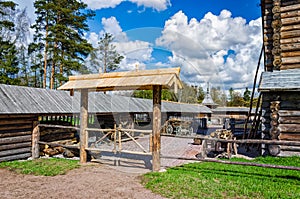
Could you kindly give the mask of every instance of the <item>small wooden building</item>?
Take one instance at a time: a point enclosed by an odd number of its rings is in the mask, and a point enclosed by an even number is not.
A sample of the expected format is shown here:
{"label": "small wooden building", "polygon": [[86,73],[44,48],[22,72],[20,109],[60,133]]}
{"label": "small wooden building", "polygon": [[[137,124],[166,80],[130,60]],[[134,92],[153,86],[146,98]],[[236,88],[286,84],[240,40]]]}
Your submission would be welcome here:
{"label": "small wooden building", "polygon": [[[32,133],[35,126],[41,123],[46,124],[73,126],[79,126],[80,98],[80,93],[75,92],[74,96],[70,96],[68,91],[61,91],[0,84],[0,162],[18,159],[25,159],[31,157],[32,153]],[[152,100],[148,100],[100,93],[89,93],[89,116],[91,119],[89,123],[89,127],[100,128],[112,128],[114,123],[130,125],[135,128],[146,129],[151,129],[152,120]],[[210,114],[211,110],[206,107],[200,105],[184,104],[169,102],[162,102],[162,122],[172,116],[184,116],[193,117],[199,114]],[[53,141],[63,139],[67,139],[78,136],[77,130],[67,129],[48,128],[42,127],[41,129],[41,141]]]}
{"label": "small wooden building", "polygon": [[[279,140],[287,140],[300,141],[300,53],[300,1],[296,0],[261,0],[263,23],[263,35],[264,43],[265,71],[260,78],[259,90],[262,94],[262,130],[264,138]],[[295,153],[300,151],[299,147],[288,147],[273,145],[264,147],[264,151],[273,155],[286,155]]]}

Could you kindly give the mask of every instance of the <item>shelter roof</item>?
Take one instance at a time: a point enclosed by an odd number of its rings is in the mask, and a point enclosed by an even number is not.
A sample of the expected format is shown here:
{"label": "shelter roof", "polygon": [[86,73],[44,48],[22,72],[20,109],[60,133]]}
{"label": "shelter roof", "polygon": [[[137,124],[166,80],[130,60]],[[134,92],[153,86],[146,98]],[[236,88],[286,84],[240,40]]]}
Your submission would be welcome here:
{"label": "shelter roof", "polygon": [[[70,96],[68,91],[64,91],[50,90],[38,88],[34,88],[19,86],[15,86],[0,84],[0,114],[65,114],[80,113],[80,93],[75,92],[74,96]],[[143,113],[152,112],[152,100],[106,94],[97,92],[89,92],[89,112],[96,113],[113,113],[130,112]],[[190,104],[169,102],[163,101],[162,104],[162,112],[203,113],[211,113],[210,109],[204,106],[197,104]]]}
{"label": "shelter roof", "polygon": [[72,76],[69,77],[69,81],[57,89],[62,90],[75,90],[86,89],[98,91],[104,91],[127,90],[152,90],[152,85],[161,85],[163,89],[168,89],[175,85],[175,88],[182,88],[182,83],[179,78],[180,68],[169,68],[165,69],[145,70],[136,71],[118,72],[95,74]]}
{"label": "shelter roof", "polygon": [[263,72],[261,76],[258,90],[262,92],[275,91],[300,91],[300,69],[291,69],[287,70],[269,72]]}

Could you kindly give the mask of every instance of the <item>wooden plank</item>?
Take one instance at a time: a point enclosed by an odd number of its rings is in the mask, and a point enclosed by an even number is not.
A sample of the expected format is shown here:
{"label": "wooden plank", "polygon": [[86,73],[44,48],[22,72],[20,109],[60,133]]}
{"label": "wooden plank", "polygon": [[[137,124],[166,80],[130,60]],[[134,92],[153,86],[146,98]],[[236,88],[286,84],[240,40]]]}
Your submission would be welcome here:
{"label": "wooden plank", "polygon": [[288,117],[279,117],[279,123],[282,124],[300,124],[300,117],[286,116]]}
{"label": "wooden plank", "polygon": [[19,124],[32,124],[32,120],[33,122],[32,118],[27,118],[29,119],[12,119],[14,120],[9,119],[3,120],[5,119],[0,120],[0,125],[4,125]]}
{"label": "wooden plank", "polygon": [[25,135],[31,135],[32,132],[30,131],[23,131],[19,132],[1,132],[0,134],[0,138],[11,137],[15,137]]}
{"label": "wooden plank", "polygon": [[299,132],[300,134],[300,124],[279,124],[278,128],[280,131],[281,132],[295,132],[293,133]]}
{"label": "wooden plank", "polygon": [[75,135],[74,132],[69,132],[65,133],[61,133],[49,134],[41,136],[40,135],[40,140],[50,142],[59,140],[72,139],[76,136]]}
{"label": "wooden plank", "polygon": [[38,123],[36,120],[34,123],[33,121],[33,125],[34,129],[33,127],[32,138],[32,158],[34,159],[39,158],[40,150],[39,143],[38,143],[40,139],[40,126],[39,128]]}
{"label": "wooden plank", "polygon": [[295,43],[293,44],[283,44],[280,46],[282,51],[299,51],[300,49],[300,43]]}
{"label": "wooden plank", "polygon": [[38,119],[37,118],[37,115],[33,115],[29,114],[30,115],[24,114],[0,114],[0,119],[5,119],[16,118],[14,119],[20,118],[18,119],[23,118],[30,118],[34,120]]}
{"label": "wooden plank", "polygon": [[281,28],[281,32],[283,32],[293,30],[300,30],[300,24],[293,24],[291,25],[282,26]]}
{"label": "wooden plank", "polygon": [[161,123],[161,94],[162,86],[153,86],[153,122],[152,133],[153,131],[152,140],[153,143],[152,148],[152,170],[155,171],[159,171],[160,169],[160,159],[161,139],[160,135]]}
{"label": "wooden plank", "polygon": [[292,57],[283,57],[281,58],[282,62],[282,64],[299,64],[300,62],[300,56],[296,56]]}
{"label": "wooden plank", "polygon": [[0,157],[13,155],[18,154],[26,153],[31,152],[31,147],[28,147],[24,148],[12,149],[10,150],[0,151]]}
{"label": "wooden plank", "polygon": [[31,153],[22,153],[24,154],[13,155],[5,157],[0,157],[0,162],[8,161],[17,160],[29,158],[31,155]]}
{"label": "wooden plank", "polygon": [[80,163],[86,163],[87,161],[87,151],[85,150],[87,147],[87,138],[86,140],[87,135],[87,131],[85,130],[88,126],[88,89],[82,89],[81,92],[80,111]]}
{"label": "wooden plank", "polygon": [[290,18],[300,16],[300,10],[292,10],[294,11],[282,12],[281,14],[281,18]]}
{"label": "wooden plank", "polygon": [[290,116],[293,117],[300,117],[300,111],[296,110],[279,110],[278,113],[280,117]]}
{"label": "wooden plank", "polygon": [[287,140],[296,141],[300,141],[300,132],[298,133],[280,133],[279,138],[281,140]]}
{"label": "wooden plank", "polygon": [[5,150],[15,149],[20,148],[29,147],[33,144],[30,142],[21,142],[23,143],[8,144],[4,145],[0,145],[0,151]]}
{"label": "wooden plank", "polygon": [[298,30],[292,30],[283,32],[280,33],[281,39],[295,38],[299,38],[300,36],[300,31]]}
{"label": "wooden plank", "polygon": [[[300,57],[300,51],[295,51],[291,52],[282,52],[281,55],[283,57],[298,57],[296,56]],[[300,36],[299,38],[299,43],[300,41]],[[294,41],[290,42],[293,43],[294,43]]]}
{"label": "wooden plank", "polygon": [[282,64],[280,68],[281,70],[285,70],[292,69],[300,68],[300,64]]}
{"label": "wooden plank", "polygon": [[32,129],[32,123],[30,124],[19,125],[5,126],[0,126],[0,131],[14,130],[25,129]]}
{"label": "wooden plank", "polygon": [[26,142],[31,141],[32,137],[31,135],[25,135],[27,136],[22,136],[14,137],[4,138],[0,139],[0,144],[10,144],[22,142]]}
{"label": "wooden plank", "polygon": [[300,5],[298,0],[291,1],[291,0],[289,1],[284,1],[283,0],[282,5],[285,5],[280,8],[281,13],[286,12],[297,10],[300,10]]}
{"label": "wooden plank", "polygon": [[79,130],[80,128],[74,126],[70,126],[56,125],[43,124],[39,124],[39,127],[44,127],[55,128],[68,129],[72,129]]}
{"label": "wooden plank", "polygon": [[299,24],[300,17],[295,17],[291,18],[287,18],[281,19],[282,24],[284,27],[284,25]]}

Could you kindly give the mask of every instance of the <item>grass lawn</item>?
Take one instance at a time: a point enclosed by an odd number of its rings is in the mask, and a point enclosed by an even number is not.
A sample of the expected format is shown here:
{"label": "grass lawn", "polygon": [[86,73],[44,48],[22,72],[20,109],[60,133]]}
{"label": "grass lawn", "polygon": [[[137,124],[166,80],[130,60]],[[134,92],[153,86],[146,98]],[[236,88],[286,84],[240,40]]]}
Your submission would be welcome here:
{"label": "grass lawn", "polygon": [[[300,171],[268,168],[238,165],[232,165],[208,162],[200,162],[198,163],[192,163],[177,167],[167,169],[167,172],[156,172],[145,174],[142,179],[145,187],[152,190],[154,192],[170,198],[290,198],[300,198]],[[300,157],[288,157],[284,158],[274,157],[259,157],[252,161],[241,159],[232,158],[231,161],[242,161],[291,166],[300,167]]]}
{"label": "grass lawn", "polygon": [[80,167],[79,162],[78,160],[72,160],[57,158],[44,158],[40,159],[23,161],[19,161],[1,162],[0,164],[0,168],[6,168],[6,169],[14,171],[18,173],[27,174],[38,175],[49,176],[53,176],[57,175],[64,174],[68,171]]}

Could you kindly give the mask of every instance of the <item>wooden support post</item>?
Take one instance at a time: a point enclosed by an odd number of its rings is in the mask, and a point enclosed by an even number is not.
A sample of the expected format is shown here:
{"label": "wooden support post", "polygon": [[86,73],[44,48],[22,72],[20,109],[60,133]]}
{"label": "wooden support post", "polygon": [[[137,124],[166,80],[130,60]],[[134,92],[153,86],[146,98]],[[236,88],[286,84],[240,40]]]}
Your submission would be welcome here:
{"label": "wooden support post", "polygon": [[153,85],[153,125],[152,130],[153,128],[152,139],[152,143],[153,141],[152,148],[152,170],[155,171],[159,171],[160,169],[160,160],[161,140],[160,134],[161,126],[161,94],[162,86],[155,85],[154,87]]}
{"label": "wooden support post", "polygon": [[32,141],[32,159],[36,159],[39,158],[39,152],[40,154],[39,146],[40,136],[39,125],[38,127],[39,122],[38,121],[34,121],[33,124]]}
{"label": "wooden support post", "polygon": [[88,122],[88,90],[86,89],[82,89],[81,92],[80,118],[80,163],[86,163],[87,161],[87,154],[86,150],[85,150],[87,146],[86,145],[87,141],[86,136],[86,130]]}

